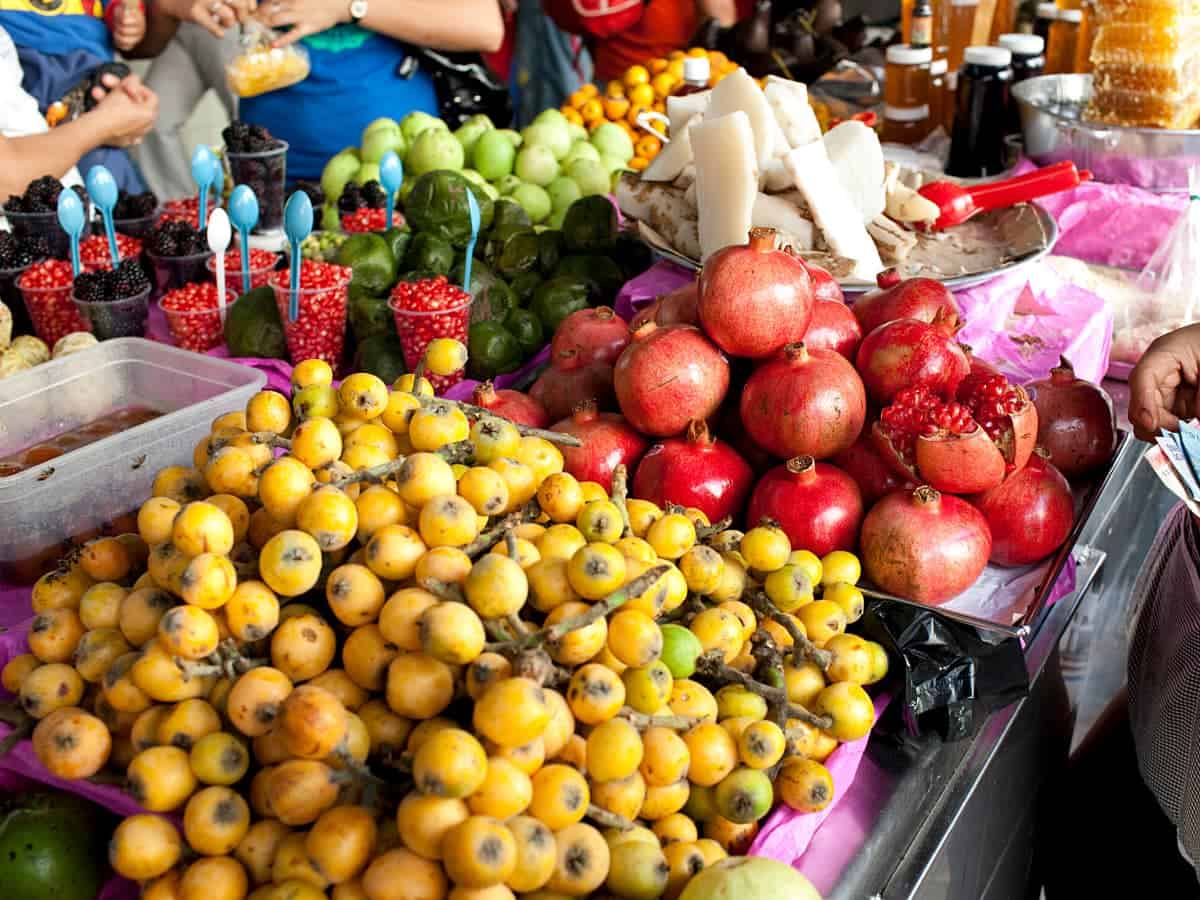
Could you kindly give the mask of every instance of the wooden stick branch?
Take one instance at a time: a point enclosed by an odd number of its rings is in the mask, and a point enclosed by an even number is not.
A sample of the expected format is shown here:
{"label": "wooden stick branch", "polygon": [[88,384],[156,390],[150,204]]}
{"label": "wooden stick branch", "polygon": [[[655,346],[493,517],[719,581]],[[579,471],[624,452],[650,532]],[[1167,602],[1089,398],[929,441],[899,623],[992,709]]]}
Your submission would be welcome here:
{"label": "wooden stick branch", "polygon": [[781,625],[793,639],[793,660],[798,664],[805,660],[812,660],[823,672],[833,660],[830,652],[817,647],[788,615],[779,610],[764,592],[756,590],[748,593],[751,607],[761,616],[769,618]]}
{"label": "wooden stick branch", "polygon": [[627,505],[628,487],[627,467],[623,464],[618,464],[614,469],[612,482],[611,497],[613,503],[618,509],[622,517],[623,527],[622,537],[632,535],[631,520]]}
{"label": "wooden stick branch", "polygon": [[833,722],[829,716],[817,716],[800,705],[790,703],[785,689],[772,687],[761,683],[749,675],[724,664],[722,651],[717,650],[702,654],[697,661],[697,671],[714,680],[725,684],[734,683],[742,686],[764,698],[769,703],[777,703],[785,706],[787,718],[795,718],[822,730],[832,728]]}
{"label": "wooden stick branch", "polygon": [[511,421],[487,409],[466,402],[437,397],[422,396],[418,398],[423,406],[435,403],[445,403],[456,407],[463,411],[470,419],[477,419],[486,417],[511,422],[521,435],[542,438],[556,444],[572,447],[579,447],[583,445],[580,439],[572,435],[529,426]]}
{"label": "wooden stick branch", "polygon": [[606,828],[613,828],[623,831],[629,831],[635,827],[633,822],[620,815],[604,809],[594,804],[589,804],[586,816],[598,824]]}
{"label": "wooden stick branch", "polygon": [[506,534],[519,525],[536,519],[541,514],[536,502],[532,501],[522,509],[508,514],[499,521],[484,531],[473,541],[462,549],[469,558],[475,559],[487,552],[498,543],[505,538]]}
{"label": "wooden stick branch", "polygon": [[617,714],[639,729],[643,730],[652,727],[662,727],[677,731],[687,731],[704,721],[701,717],[675,716],[664,716],[652,715],[639,712],[629,707],[625,707]]}

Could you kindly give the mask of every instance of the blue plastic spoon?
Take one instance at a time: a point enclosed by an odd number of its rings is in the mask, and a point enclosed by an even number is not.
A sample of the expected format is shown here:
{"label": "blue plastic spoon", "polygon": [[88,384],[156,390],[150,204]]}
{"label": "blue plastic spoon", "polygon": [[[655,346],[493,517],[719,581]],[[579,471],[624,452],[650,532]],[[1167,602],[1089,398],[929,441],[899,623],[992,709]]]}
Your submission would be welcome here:
{"label": "blue plastic spoon", "polygon": [[231,194],[229,208],[230,219],[239,232],[239,242],[241,253],[241,264],[243,293],[249,292],[251,284],[250,279],[250,260],[249,233],[257,225],[259,217],[259,206],[257,198],[252,189],[245,185],[237,185]]}
{"label": "blue plastic spoon", "polygon": [[119,266],[120,257],[113,220],[113,211],[118,199],[118,187],[110,171],[104,165],[95,165],[88,173],[86,179],[87,191],[92,200],[100,209],[108,240],[113,270]]}
{"label": "blue plastic spoon", "polygon": [[214,159],[213,172],[211,187],[216,205],[220,207],[223,197],[224,179],[225,177],[224,168],[220,160]]}
{"label": "blue plastic spoon", "polygon": [[208,147],[202,144],[196,147],[191,160],[191,171],[193,178],[199,189],[198,228],[202,231],[206,228],[208,192],[214,179],[215,158]]}
{"label": "blue plastic spoon", "polygon": [[284,230],[290,245],[291,253],[289,268],[290,281],[289,312],[289,322],[295,322],[298,316],[298,308],[301,267],[302,263],[301,244],[311,233],[313,222],[313,212],[311,202],[307,194],[302,191],[295,191],[288,200],[284,212]]}
{"label": "blue plastic spoon", "polygon": [[474,252],[481,224],[480,220],[481,216],[477,201],[472,190],[467,187],[467,195],[471,235],[465,251],[464,276],[463,289],[470,294],[471,277]]}
{"label": "blue plastic spoon", "polygon": [[81,271],[80,250],[80,239],[84,226],[85,219],[83,205],[75,191],[70,189],[64,189],[59,194],[57,206],[57,215],[60,225],[70,238],[71,250],[71,258],[74,276],[78,277]]}
{"label": "blue plastic spoon", "polygon": [[388,150],[379,162],[380,181],[386,192],[387,228],[393,228],[394,211],[396,195],[404,176],[403,165],[396,151]]}

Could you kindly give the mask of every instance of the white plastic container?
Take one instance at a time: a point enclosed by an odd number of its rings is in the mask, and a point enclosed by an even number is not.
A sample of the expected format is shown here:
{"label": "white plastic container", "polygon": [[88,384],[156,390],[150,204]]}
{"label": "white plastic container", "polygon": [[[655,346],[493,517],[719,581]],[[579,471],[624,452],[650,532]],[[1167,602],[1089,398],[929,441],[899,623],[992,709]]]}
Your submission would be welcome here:
{"label": "white plastic container", "polygon": [[218,415],[243,408],[250,397],[265,385],[266,375],[254,369],[139,338],[124,338],[103,342],[92,348],[41,365],[0,381],[0,458],[129,406],[143,406],[163,413],[159,418],[73,450],[48,462],[0,480],[0,582],[27,580],[28,560],[69,538],[137,509],[148,496],[156,473],[169,465],[191,465],[192,451]]}

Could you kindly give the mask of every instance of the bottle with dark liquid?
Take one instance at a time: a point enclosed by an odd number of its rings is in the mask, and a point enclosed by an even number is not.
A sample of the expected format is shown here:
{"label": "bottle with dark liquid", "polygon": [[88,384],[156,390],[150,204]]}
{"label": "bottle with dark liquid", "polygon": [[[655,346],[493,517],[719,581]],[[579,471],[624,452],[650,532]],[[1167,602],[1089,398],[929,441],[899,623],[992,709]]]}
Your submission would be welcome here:
{"label": "bottle with dark liquid", "polygon": [[707,56],[701,57],[689,57],[683,59],[683,81],[678,88],[673,91],[673,96],[683,96],[708,90],[711,73],[710,61]]}
{"label": "bottle with dark liquid", "polygon": [[933,38],[934,11],[931,0],[916,0],[911,16],[909,45],[914,48],[920,48],[932,46]]}
{"label": "bottle with dark liquid", "polygon": [[1004,170],[1006,162],[1005,138],[1009,124],[1010,87],[1013,75],[1011,67],[1012,55],[1008,49],[1000,47],[972,46],[964,50],[964,63],[959,74],[950,156],[946,172],[957,177],[981,177],[997,174]]}

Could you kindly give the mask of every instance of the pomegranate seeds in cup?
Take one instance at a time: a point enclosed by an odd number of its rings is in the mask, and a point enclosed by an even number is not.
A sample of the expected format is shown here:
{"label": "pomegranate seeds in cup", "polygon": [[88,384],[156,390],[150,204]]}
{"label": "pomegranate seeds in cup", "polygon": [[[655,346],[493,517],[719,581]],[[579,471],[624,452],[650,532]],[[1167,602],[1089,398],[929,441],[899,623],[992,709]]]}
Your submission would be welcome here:
{"label": "pomegranate seeds in cup", "polygon": [[[423,356],[429,343],[436,338],[451,338],[467,344],[472,296],[461,288],[450,283],[444,275],[412,282],[399,282],[392,290],[389,306],[393,313],[397,332],[401,342],[406,365],[410,370],[414,369]],[[442,391],[462,380],[465,373],[461,371],[447,376],[427,376],[436,390]]]}
{"label": "pomegranate seeds in cup", "polygon": [[[249,270],[251,289],[267,286],[269,282],[269,277],[276,267],[279,257],[277,253],[251,247]],[[225,272],[226,288],[229,295],[229,302],[243,294],[242,265],[240,250],[232,249],[225,253]],[[215,279],[216,269],[216,260],[214,255],[206,260],[206,267]]]}
{"label": "pomegranate seeds in cup", "polygon": [[37,336],[49,346],[53,346],[61,337],[73,332],[91,330],[90,324],[82,315],[72,300],[73,276],[71,263],[61,260],[51,259],[34,263],[18,278],[17,285],[22,293],[25,304]]}
{"label": "pomegranate seeds in cup", "polygon": [[359,233],[382,232],[388,230],[386,209],[375,209],[364,207],[346,215],[341,216],[341,227],[344,232],[350,234]]}
{"label": "pomegranate seeds in cup", "polygon": [[184,349],[203,353],[223,343],[223,324],[220,317],[217,286],[212,282],[189,284],[168,293],[158,302],[165,315],[172,338],[176,345]]}
{"label": "pomegranate seeds in cup", "polygon": [[[88,270],[111,270],[112,264],[108,241],[105,235],[97,234],[80,241],[80,255],[82,267]],[[116,238],[120,260],[135,258],[142,252],[142,240],[117,233]]]}
{"label": "pomegranate seeds in cup", "polygon": [[286,269],[274,272],[269,277],[269,284],[273,288],[291,359],[294,364],[307,359],[320,359],[336,367],[341,359],[345,335],[349,286],[352,275],[351,269],[333,264],[303,259],[301,270],[297,317],[294,322],[289,319],[290,285],[290,271]]}

